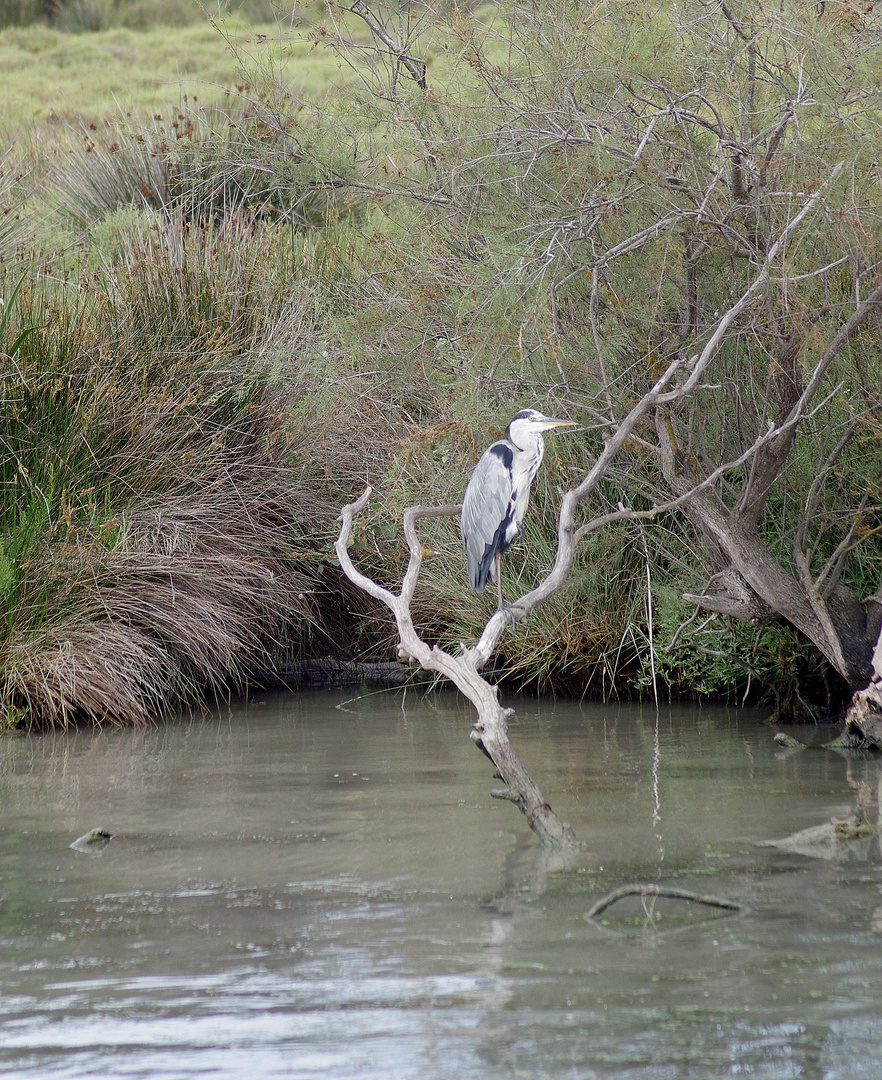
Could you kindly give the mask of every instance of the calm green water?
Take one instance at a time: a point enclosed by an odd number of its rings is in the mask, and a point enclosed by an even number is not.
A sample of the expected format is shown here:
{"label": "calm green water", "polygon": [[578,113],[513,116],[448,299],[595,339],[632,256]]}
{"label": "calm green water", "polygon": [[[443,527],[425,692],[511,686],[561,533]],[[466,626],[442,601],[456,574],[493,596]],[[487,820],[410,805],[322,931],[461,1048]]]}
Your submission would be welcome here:
{"label": "calm green water", "polygon": [[[878,782],[878,766],[819,750],[783,755],[756,714],[704,709],[602,706],[522,700],[513,738],[539,785],[588,847],[569,872],[550,872],[517,810],[488,796],[497,782],[468,739],[472,712],[452,694],[421,699],[411,692],[344,702],[347,693],[288,695],[146,730],[0,739],[0,1075],[48,1078],[457,1078],[821,1078],[851,1080],[882,1077],[882,877],[878,841],[855,843],[819,858],[760,845],[843,814]],[[583,914],[602,895],[630,881],[654,881],[730,897],[750,910],[724,919],[688,904],[650,921],[637,901],[622,902],[599,927]],[[67,845],[98,825],[115,835],[101,855],[80,855]]]}

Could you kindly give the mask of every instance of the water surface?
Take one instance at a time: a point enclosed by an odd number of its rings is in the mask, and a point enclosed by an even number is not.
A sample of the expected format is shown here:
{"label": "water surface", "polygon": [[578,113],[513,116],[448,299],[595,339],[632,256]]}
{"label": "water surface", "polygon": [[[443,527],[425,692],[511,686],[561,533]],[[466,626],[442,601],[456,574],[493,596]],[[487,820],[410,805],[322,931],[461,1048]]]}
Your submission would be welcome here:
{"label": "water surface", "polygon": [[[467,738],[473,713],[457,696],[318,694],[280,695],[148,729],[0,739],[0,1075],[48,1078],[458,1078],[819,1078],[882,1077],[882,879],[878,841],[857,841],[808,856],[762,845],[840,815],[874,794],[879,765],[822,750],[782,753],[760,715],[739,710],[602,706],[521,699],[512,736],[535,780],[587,847],[568,871],[549,869],[517,809],[488,795],[500,783]],[[730,918],[694,906],[623,901],[599,925],[583,917],[594,901],[626,882],[657,882],[735,899],[746,911]],[[95,826],[115,836],[100,855],[78,854],[67,845]]]}

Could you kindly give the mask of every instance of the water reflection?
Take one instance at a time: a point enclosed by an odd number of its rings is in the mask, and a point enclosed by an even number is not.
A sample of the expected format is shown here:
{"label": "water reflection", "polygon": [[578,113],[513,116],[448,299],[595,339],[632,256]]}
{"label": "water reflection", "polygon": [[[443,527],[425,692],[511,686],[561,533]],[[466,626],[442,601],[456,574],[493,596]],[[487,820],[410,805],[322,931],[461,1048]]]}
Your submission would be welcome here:
{"label": "water reflection", "polygon": [[[10,738],[0,741],[0,974],[0,1072],[34,1077],[454,1077],[617,1078],[750,1076],[856,1078],[882,1075],[882,918],[879,837],[840,844],[829,859],[763,844],[849,814],[857,800],[878,814],[879,765],[818,750],[782,754],[759,716],[738,711],[602,707],[529,700],[520,702],[513,735],[526,764],[587,847],[577,865],[562,873],[545,861],[515,808],[488,798],[495,781],[468,739],[471,711],[452,694],[416,701],[385,694],[341,704],[345,695],[306,693],[146,730]],[[677,928],[623,909],[607,925],[592,925],[583,915],[598,898],[628,881],[655,881],[735,899],[750,913]],[[114,834],[100,855],[78,854],[67,845],[96,827]]]}

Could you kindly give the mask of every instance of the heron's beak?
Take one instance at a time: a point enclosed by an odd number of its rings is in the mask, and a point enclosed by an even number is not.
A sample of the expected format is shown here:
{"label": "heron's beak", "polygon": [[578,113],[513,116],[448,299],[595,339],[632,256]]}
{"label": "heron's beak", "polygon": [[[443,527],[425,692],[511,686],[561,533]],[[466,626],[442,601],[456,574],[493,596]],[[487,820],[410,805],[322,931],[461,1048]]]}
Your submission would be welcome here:
{"label": "heron's beak", "polygon": [[555,419],[549,418],[547,422],[550,426],[557,427],[567,427],[576,426],[576,423],[572,421],[563,419]]}

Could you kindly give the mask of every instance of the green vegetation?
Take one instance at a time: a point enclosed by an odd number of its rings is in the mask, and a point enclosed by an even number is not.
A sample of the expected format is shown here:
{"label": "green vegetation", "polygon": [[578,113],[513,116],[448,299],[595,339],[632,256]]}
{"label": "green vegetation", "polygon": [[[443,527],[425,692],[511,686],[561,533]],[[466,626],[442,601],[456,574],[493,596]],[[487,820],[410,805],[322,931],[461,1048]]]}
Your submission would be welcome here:
{"label": "green vegetation", "polygon": [[[162,111],[183,99],[193,103],[215,101],[238,86],[244,89],[248,76],[242,66],[250,54],[280,34],[269,4],[256,3],[232,10],[208,11],[194,0],[169,0],[167,4],[85,0],[52,7],[59,13],[50,23],[37,20],[21,25],[0,13],[0,64],[4,74],[0,97],[0,126],[11,134],[30,124],[100,123],[120,112],[142,115],[146,111]],[[293,88],[318,100],[341,79],[341,67],[333,54],[306,39],[286,45],[278,74],[290,81]],[[95,25],[78,28],[75,19],[89,7],[104,14]],[[296,7],[297,22],[307,24],[316,14],[307,3]]]}
{"label": "green vegetation", "polygon": [[[48,23],[7,5],[0,41],[7,143],[0,165],[3,417],[0,681],[5,722],[140,721],[242,680],[286,654],[331,649],[390,656],[389,621],[339,579],[330,554],[336,508],[371,482],[379,496],[357,539],[359,562],[380,580],[395,582],[404,556],[397,523],[406,504],[458,501],[474,459],[516,409],[531,403],[585,422],[584,434],[555,442],[535,486],[526,539],[509,557],[504,582],[511,595],[551,565],[558,492],[585,474],[620,401],[634,400],[671,354],[693,350],[748,279],[759,251],[837,162],[847,164],[775,273],[786,294],[767,292],[730,335],[717,382],[670,423],[689,422],[688,459],[721,463],[752,444],[772,396],[764,362],[795,325],[805,337],[805,371],[878,268],[879,41],[874,16],[793,1],[749,33],[715,6],[696,4],[694,23],[675,6],[544,4],[511,11],[372,6],[413,67],[390,57],[355,10],[298,7],[285,24],[246,24],[268,12],[245,8],[213,27],[180,6],[96,2],[62,6]],[[791,628],[770,616],[756,626],[701,615],[680,594],[701,592],[715,559],[694,520],[672,511],[650,524],[622,522],[590,535],[567,587],[501,643],[498,672],[522,685],[609,697],[660,691],[774,700],[797,716],[812,696],[836,704],[830,665]],[[879,587],[880,444],[877,325],[871,321],[827,375],[827,423],[814,416],[761,514],[764,541],[789,560],[795,516],[813,491],[812,559],[828,559],[846,535],[845,581],[865,597]],[[425,527],[425,543],[440,554],[427,564],[414,615],[428,635],[450,646],[475,636],[493,601],[467,591],[456,523],[440,521]],[[646,427],[589,511],[649,505],[665,490]],[[852,423],[857,434],[817,483],[829,446]]]}

